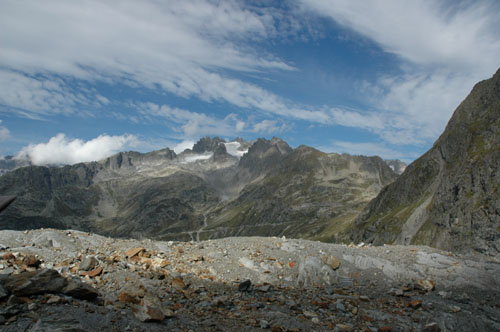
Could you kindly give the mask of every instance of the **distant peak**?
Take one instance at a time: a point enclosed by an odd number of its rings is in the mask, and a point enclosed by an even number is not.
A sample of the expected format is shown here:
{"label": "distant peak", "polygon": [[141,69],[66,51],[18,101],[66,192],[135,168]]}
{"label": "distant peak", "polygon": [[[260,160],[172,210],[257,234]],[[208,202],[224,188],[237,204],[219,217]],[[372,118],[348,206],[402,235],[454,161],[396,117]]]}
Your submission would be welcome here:
{"label": "distant peak", "polygon": [[217,149],[218,145],[222,143],[226,143],[227,142],[223,139],[216,137],[212,138],[208,136],[204,136],[206,137],[201,138],[193,147],[192,151],[196,153],[213,152]]}

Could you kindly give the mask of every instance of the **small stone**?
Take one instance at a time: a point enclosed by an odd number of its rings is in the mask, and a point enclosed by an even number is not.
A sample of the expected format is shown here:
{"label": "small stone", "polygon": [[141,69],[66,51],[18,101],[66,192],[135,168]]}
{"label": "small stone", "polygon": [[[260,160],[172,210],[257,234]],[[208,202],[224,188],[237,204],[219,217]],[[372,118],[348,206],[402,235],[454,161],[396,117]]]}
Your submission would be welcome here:
{"label": "small stone", "polygon": [[183,280],[180,278],[174,278],[172,281],[172,286],[177,289],[180,290],[186,289],[187,287]]}
{"label": "small stone", "polygon": [[304,316],[308,318],[312,318],[317,317],[317,314],[313,312],[305,310],[304,309],[303,314]]}
{"label": "small stone", "polygon": [[84,271],[88,271],[94,269],[95,269],[98,264],[98,263],[97,259],[93,256],[87,256],[79,265],[79,270]]}
{"label": "small stone", "polygon": [[391,332],[392,330],[392,328],[388,326],[384,326],[379,328],[378,327],[377,332]]}
{"label": "small stone", "polygon": [[118,301],[126,303],[140,304],[140,299],[126,291],[122,291],[118,296]]}
{"label": "small stone", "polygon": [[251,280],[248,279],[242,282],[238,285],[238,290],[242,292],[246,292],[250,290],[251,286],[252,285]]}
{"label": "small stone", "polygon": [[364,302],[369,302],[370,300],[368,296],[365,296],[363,295],[359,297],[360,300]]}
{"label": "small stone", "polygon": [[14,254],[11,252],[7,252],[9,253],[5,253],[3,256],[3,259],[6,260],[11,260],[16,258]]}
{"label": "small stone", "polygon": [[338,310],[343,312],[347,311],[345,309],[345,307],[342,303],[338,302],[337,301],[336,308]]}
{"label": "small stone", "polygon": [[322,258],[322,262],[327,265],[331,267],[334,270],[338,269],[340,265],[340,261],[336,256],[332,256],[324,255]]}
{"label": "small stone", "polygon": [[165,316],[161,308],[154,306],[145,305],[139,307],[136,312],[134,312],[135,317],[141,321],[145,322],[149,322],[162,321],[165,317]]}
{"label": "small stone", "polygon": [[213,303],[217,306],[220,307],[224,307],[231,306],[233,303],[228,296],[218,296],[213,299]]}
{"label": "small stone", "polygon": [[422,303],[422,301],[420,300],[412,300],[410,303],[410,305],[413,309],[417,309],[421,307]]}
{"label": "small stone", "polygon": [[311,320],[313,323],[318,324],[320,323],[320,321],[318,317],[313,317]]}
{"label": "small stone", "polygon": [[139,247],[141,248],[132,248],[130,249],[125,253],[126,257],[130,258],[139,254],[140,252],[145,251],[145,248]]}
{"label": "small stone", "polygon": [[80,272],[80,275],[83,276],[88,276],[92,278],[93,278],[101,274],[103,270],[103,266],[101,266],[93,270],[89,271]]}
{"label": "small stone", "polygon": [[22,263],[29,267],[38,267],[41,263],[41,261],[33,255],[28,255],[24,257],[23,256]]}
{"label": "small stone", "polygon": [[462,311],[460,310],[462,309],[458,306],[453,305],[449,307],[452,312],[455,313]]}
{"label": "small stone", "polygon": [[30,303],[28,306],[28,310],[30,311],[34,311],[38,309],[40,307],[38,303],[36,302],[32,302],[34,303]]}
{"label": "small stone", "polygon": [[418,280],[415,286],[417,287],[415,288],[421,289],[426,291],[430,291],[434,290],[435,286],[435,282],[433,280],[429,279],[425,279],[423,280]]}
{"label": "small stone", "polygon": [[53,296],[50,296],[46,303],[47,304],[56,304],[60,302],[61,302],[61,297],[56,295],[51,295]]}
{"label": "small stone", "polygon": [[265,320],[260,320],[259,324],[261,329],[268,329],[270,326],[269,322]]}
{"label": "small stone", "polygon": [[257,291],[262,292],[268,292],[272,287],[273,286],[269,284],[265,284],[265,285],[260,286],[256,288]]}
{"label": "small stone", "polygon": [[433,322],[424,326],[423,330],[421,331],[426,332],[440,332],[442,331],[438,324],[434,322]]}
{"label": "small stone", "polygon": [[352,330],[352,327],[350,325],[342,324],[336,324],[335,327],[336,331],[343,332],[348,332]]}

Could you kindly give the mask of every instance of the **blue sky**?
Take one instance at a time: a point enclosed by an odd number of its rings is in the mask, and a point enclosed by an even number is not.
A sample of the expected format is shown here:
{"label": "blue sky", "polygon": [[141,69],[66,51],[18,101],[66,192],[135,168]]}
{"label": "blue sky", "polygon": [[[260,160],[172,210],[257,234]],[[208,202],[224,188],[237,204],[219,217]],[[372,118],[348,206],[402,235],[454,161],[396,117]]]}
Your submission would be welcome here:
{"label": "blue sky", "polygon": [[1,0],[0,6],[0,155],[14,155],[39,163],[70,163],[100,159],[121,150],[150,151],[168,146],[180,150],[205,135],[248,139],[278,136],[295,147],[303,143],[328,152],[374,155],[411,161],[427,150],[443,130],[452,113],[477,81],[489,78],[500,66],[500,4],[496,1],[381,0],[365,1],[334,0],[260,1],[132,1]]}

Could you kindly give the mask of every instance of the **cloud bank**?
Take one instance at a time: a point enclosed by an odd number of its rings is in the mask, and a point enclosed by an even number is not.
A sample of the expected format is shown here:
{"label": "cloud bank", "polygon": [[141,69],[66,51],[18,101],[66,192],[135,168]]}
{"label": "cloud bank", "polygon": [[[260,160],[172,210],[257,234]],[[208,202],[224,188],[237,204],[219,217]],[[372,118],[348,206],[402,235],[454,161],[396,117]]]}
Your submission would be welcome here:
{"label": "cloud bank", "polygon": [[[497,2],[486,0],[475,1],[393,0],[356,1],[344,0],[326,1],[320,0],[301,0],[303,9],[331,19],[339,24],[356,32],[377,44],[383,51],[396,55],[399,60],[400,73],[389,75],[382,75],[375,81],[361,84],[360,91],[367,99],[376,113],[352,114],[335,111],[334,116],[338,123],[368,129],[376,133],[386,142],[393,144],[421,144],[435,139],[443,130],[453,111],[465,97],[476,82],[490,77],[500,67],[500,37],[500,6]],[[356,125],[357,120],[364,120]]]}
{"label": "cloud bank", "polygon": [[70,165],[81,162],[87,162],[100,160],[138,144],[138,139],[132,135],[115,136],[101,135],[99,137],[86,141],[79,139],[70,140],[63,134],[59,134],[50,139],[47,143],[33,144],[27,146],[23,148],[16,154],[15,158],[28,160],[35,165]]}
{"label": "cloud bank", "polygon": [[[76,3],[59,0],[43,2],[29,0],[25,2],[3,2],[0,13],[0,51],[3,55],[0,59],[0,103],[21,115],[34,118],[42,115],[74,112],[76,106],[93,104],[105,105],[109,102],[94,90],[71,86],[67,81],[75,79],[90,83],[99,82],[110,84],[118,83],[155,90],[165,91],[187,98],[195,97],[208,102],[227,102],[236,106],[254,108],[267,112],[288,115],[289,102],[258,86],[228,75],[228,71],[247,73],[269,70],[295,70],[292,66],[262,50],[253,49],[251,42],[272,38],[278,34],[274,24],[278,18],[273,16],[273,9],[249,10],[244,3],[237,1],[214,2],[201,0],[160,2],[151,0],[138,2],[131,0],[112,2],[93,0]],[[303,116],[296,109],[291,116]]]}

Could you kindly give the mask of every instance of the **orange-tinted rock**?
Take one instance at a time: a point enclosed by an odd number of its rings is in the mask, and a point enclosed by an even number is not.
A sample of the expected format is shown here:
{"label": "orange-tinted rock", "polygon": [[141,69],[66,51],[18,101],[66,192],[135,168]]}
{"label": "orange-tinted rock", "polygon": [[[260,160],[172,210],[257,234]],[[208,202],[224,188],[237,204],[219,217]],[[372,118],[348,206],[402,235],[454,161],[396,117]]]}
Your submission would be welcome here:
{"label": "orange-tinted rock", "polygon": [[139,254],[141,252],[145,250],[146,249],[141,247],[139,248],[132,248],[128,250],[125,254],[126,254],[126,257],[130,258],[135,256]]}
{"label": "orange-tinted rock", "polygon": [[410,302],[410,306],[415,309],[419,308],[420,306],[421,308],[422,302],[421,300],[413,300]]}
{"label": "orange-tinted rock", "polygon": [[92,278],[97,276],[101,274],[103,270],[103,267],[101,266],[93,270],[89,271],[80,272],[80,275],[83,276],[88,276]]}
{"label": "orange-tinted rock", "polygon": [[125,291],[124,291],[120,293],[117,298],[121,302],[129,303],[138,304],[140,303],[140,299],[133,295],[132,295]]}
{"label": "orange-tinted rock", "polygon": [[434,290],[435,286],[435,282],[434,281],[429,279],[424,279],[426,280],[418,280],[416,284],[417,287],[427,291],[430,291]]}
{"label": "orange-tinted rock", "polygon": [[172,281],[172,286],[177,289],[181,290],[187,288],[186,285],[182,279],[178,278],[174,278]]}
{"label": "orange-tinted rock", "polygon": [[381,327],[376,331],[379,332],[391,332],[392,330],[392,328],[388,326],[383,326],[385,327]]}

